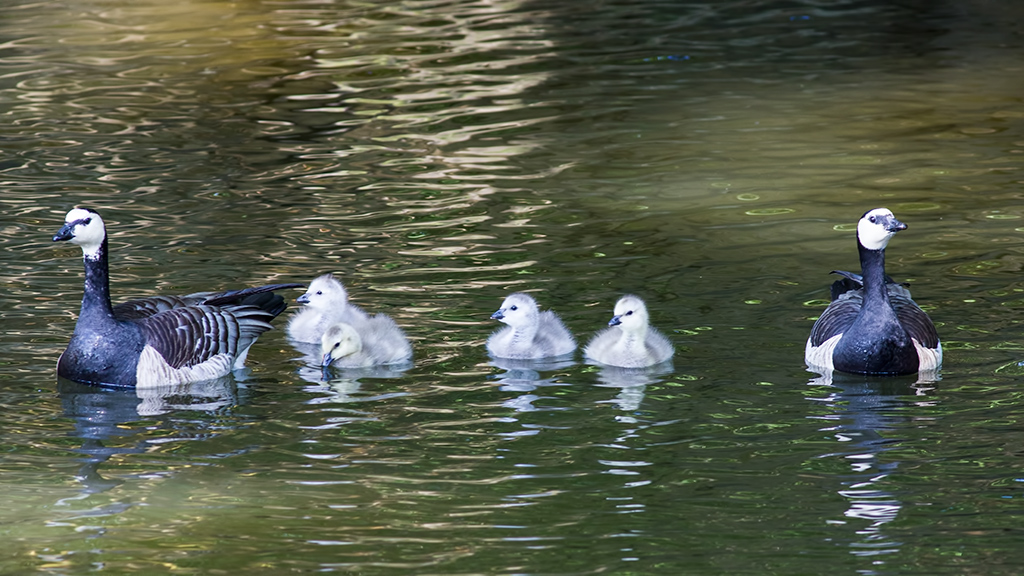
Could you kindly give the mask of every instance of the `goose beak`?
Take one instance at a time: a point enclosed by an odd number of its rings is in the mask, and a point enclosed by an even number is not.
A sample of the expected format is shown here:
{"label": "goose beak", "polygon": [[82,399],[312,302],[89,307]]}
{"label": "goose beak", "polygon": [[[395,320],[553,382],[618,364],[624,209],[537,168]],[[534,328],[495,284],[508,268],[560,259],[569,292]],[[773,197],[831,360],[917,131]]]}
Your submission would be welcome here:
{"label": "goose beak", "polygon": [[907,229],[907,225],[893,217],[886,220],[885,227],[887,231],[893,233]]}
{"label": "goose beak", "polygon": [[307,294],[303,294],[296,298],[296,302],[304,304],[309,303],[309,298]]}
{"label": "goose beak", "polygon": [[61,241],[66,241],[70,240],[74,237],[73,226],[70,224],[66,224],[60,228],[58,232],[54,235],[53,240],[54,242]]}
{"label": "goose beak", "polygon": [[621,324],[621,317],[617,315],[611,318],[608,323],[608,326],[616,326]]}
{"label": "goose beak", "polygon": [[333,361],[333,359],[330,353],[323,354],[322,364],[322,368],[325,372]]}
{"label": "goose beak", "polygon": [[494,319],[501,320],[504,316],[504,309],[499,309],[491,315],[490,319]]}

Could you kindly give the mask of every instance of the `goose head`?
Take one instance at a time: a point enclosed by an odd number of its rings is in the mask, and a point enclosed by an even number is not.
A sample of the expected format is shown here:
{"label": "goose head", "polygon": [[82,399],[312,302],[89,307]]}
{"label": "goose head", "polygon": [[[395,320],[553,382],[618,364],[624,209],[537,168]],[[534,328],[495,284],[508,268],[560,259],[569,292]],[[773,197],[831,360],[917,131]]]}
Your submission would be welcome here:
{"label": "goose head", "polygon": [[362,350],[362,339],[354,327],[346,323],[338,323],[331,326],[323,335],[321,339],[322,366],[325,370],[334,360],[358,353]]}
{"label": "goose head", "polygon": [[865,213],[858,223],[857,236],[861,245],[870,250],[883,250],[893,235],[897,232],[907,228],[906,224],[896,219],[892,212],[885,208],[876,208]]}
{"label": "goose head", "polygon": [[536,323],[539,312],[536,301],[530,296],[524,293],[513,293],[506,298],[499,309],[491,315],[491,318],[499,320],[515,328]]}
{"label": "goose head", "polygon": [[313,279],[305,293],[297,298],[297,302],[305,304],[313,308],[325,310],[347,306],[347,292],[342,284],[329,273]]}
{"label": "goose head", "polygon": [[612,326],[620,326],[622,330],[630,332],[645,330],[649,321],[649,317],[645,304],[639,297],[631,295],[625,295],[618,300],[614,308],[613,316],[607,325]]}
{"label": "goose head", "polygon": [[104,222],[98,213],[92,210],[81,208],[75,208],[68,212],[65,218],[65,223],[53,237],[53,241],[68,241],[81,247],[85,257],[94,260],[100,258],[100,249],[106,237]]}

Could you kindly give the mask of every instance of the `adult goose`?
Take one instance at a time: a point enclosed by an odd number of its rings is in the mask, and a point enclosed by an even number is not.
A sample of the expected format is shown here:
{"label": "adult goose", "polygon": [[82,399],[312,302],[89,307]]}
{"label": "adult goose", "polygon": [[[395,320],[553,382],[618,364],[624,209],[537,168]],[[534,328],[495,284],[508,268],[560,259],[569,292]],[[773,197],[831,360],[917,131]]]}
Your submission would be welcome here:
{"label": "adult goose", "polygon": [[635,295],[625,295],[616,302],[612,317],[607,327],[593,337],[584,349],[584,356],[601,364],[626,368],[639,368],[652,366],[666,361],[672,357],[674,349],[668,339],[649,324],[649,315],[644,301]]}
{"label": "adult goose", "polygon": [[336,323],[343,323],[357,325],[367,321],[369,317],[362,309],[348,301],[348,294],[342,283],[331,274],[325,274],[316,278],[310,283],[306,292],[297,298],[297,302],[304,304],[304,307],[290,318],[287,327],[288,336],[298,342],[319,344],[327,329]]}
{"label": "adult goose", "polygon": [[912,301],[909,290],[886,277],[884,264],[885,248],[894,233],[908,228],[887,209],[877,208],[864,213],[857,226],[858,249],[862,271],[861,275],[836,271],[844,277],[832,285],[832,301],[814,325],[805,348],[805,362],[813,369],[877,375],[902,375],[940,368],[943,350],[931,318]]}
{"label": "adult goose", "polygon": [[500,308],[490,317],[509,325],[491,334],[486,345],[488,352],[494,357],[512,359],[539,359],[559,356],[573,352],[576,348],[576,341],[557,315],[550,310],[541,312],[535,300],[526,293],[513,293],[506,298]]}
{"label": "adult goose", "polygon": [[150,387],[180,384],[216,378],[242,367],[249,349],[259,335],[271,328],[270,321],[285,309],[284,299],[272,291],[303,286],[299,284],[276,284],[224,292],[204,292],[181,296],[162,296],[130,301],[112,307],[109,287],[108,242],[104,223],[98,212],[77,207],[67,213],[64,226],[53,236],[53,241],[68,241],[82,247],[85,272],[84,292],[80,314],[72,338],[58,361],[57,374],[69,380],[97,385]]}

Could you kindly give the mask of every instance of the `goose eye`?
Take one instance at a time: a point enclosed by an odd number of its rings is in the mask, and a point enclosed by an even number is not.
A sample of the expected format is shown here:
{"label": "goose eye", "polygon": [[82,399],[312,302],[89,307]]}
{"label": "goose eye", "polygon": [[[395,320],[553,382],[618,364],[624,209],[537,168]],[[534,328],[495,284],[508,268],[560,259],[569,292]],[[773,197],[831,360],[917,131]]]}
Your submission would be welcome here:
{"label": "goose eye", "polygon": [[91,222],[91,216],[90,218],[86,218],[83,222],[84,225],[89,225]]}
{"label": "goose eye", "polygon": [[517,310],[517,306],[513,305],[511,307],[510,305],[510,310],[515,311]]}
{"label": "goose eye", "polygon": [[869,220],[872,223],[876,223],[876,219],[877,220],[875,216],[871,216],[870,215]]}

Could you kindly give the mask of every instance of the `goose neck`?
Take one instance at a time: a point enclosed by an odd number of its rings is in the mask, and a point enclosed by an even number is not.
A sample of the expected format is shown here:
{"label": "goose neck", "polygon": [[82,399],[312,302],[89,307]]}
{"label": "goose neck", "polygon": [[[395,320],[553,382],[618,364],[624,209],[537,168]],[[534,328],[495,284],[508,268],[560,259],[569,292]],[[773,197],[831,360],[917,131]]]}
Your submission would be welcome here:
{"label": "goose neck", "polygon": [[80,320],[84,318],[93,323],[109,319],[113,321],[113,311],[110,297],[107,240],[104,239],[95,255],[84,255],[85,280]]}
{"label": "goose neck", "polygon": [[865,293],[885,296],[887,292],[885,285],[885,260],[884,249],[876,250],[869,249],[858,243],[860,261],[862,270],[863,284]]}

